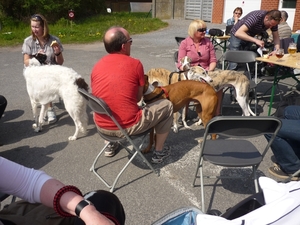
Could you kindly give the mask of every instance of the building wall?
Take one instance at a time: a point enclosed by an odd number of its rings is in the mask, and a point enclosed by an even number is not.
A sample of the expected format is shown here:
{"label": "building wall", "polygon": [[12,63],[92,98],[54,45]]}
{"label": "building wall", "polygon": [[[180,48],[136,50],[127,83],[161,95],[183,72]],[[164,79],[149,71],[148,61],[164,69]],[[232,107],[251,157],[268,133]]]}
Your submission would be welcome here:
{"label": "building wall", "polygon": [[295,15],[294,20],[294,24],[292,30],[295,31],[300,30],[300,1],[298,0],[297,1]]}
{"label": "building wall", "polygon": [[224,4],[225,0],[214,0],[213,7],[212,23],[214,23],[221,24],[223,19],[223,12]]}
{"label": "building wall", "polygon": [[162,19],[167,19],[184,18],[185,0],[153,0],[152,3],[153,7],[155,7],[155,10],[153,10],[153,17],[156,17]]}

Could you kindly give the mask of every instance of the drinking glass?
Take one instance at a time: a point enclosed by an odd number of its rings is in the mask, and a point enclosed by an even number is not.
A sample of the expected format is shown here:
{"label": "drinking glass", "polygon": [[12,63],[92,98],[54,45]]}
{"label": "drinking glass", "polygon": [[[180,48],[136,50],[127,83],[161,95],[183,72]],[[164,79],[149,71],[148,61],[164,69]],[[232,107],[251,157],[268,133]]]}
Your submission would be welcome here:
{"label": "drinking glass", "polygon": [[263,47],[262,52],[264,58],[268,58],[269,54],[269,50],[270,51],[268,48],[264,48]]}
{"label": "drinking glass", "polygon": [[297,48],[296,43],[291,42],[290,44],[289,42],[288,53],[291,55],[289,56],[293,56],[293,53],[294,55],[297,51]]}
{"label": "drinking glass", "polygon": [[279,59],[276,61],[282,61],[280,60],[284,55],[284,50],[281,48],[280,48],[276,50],[276,57]]}

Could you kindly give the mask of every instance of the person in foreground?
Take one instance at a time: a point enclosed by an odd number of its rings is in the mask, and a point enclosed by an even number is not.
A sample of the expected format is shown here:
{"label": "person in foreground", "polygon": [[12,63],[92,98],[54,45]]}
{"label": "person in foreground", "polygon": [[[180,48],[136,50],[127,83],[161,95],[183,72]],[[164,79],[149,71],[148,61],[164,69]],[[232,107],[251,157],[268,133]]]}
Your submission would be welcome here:
{"label": "person in foreground", "polygon": [[[266,10],[257,10],[249,13],[237,22],[233,27],[231,31],[229,42],[230,42],[229,49],[232,50],[249,50],[254,43],[259,47],[264,47],[264,41],[254,37],[260,34],[264,31],[268,30],[270,28],[272,32],[273,38],[274,47],[274,51],[269,54],[275,54],[276,49],[280,49],[280,43],[278,31],[278,25],[281,20],[281,12],[278,10],[264,11]],[[237,69],[237,63],[232,63],[232,61],[229,65],[228,69],[233,70]]]}
{"label": "person in foreground", "polygon": [[236,24],[239,20],[242,15],[243,11],[241,7],[236,7],[233,12],[233,16],[227,20],[226,25],[228,26]]}
{"label": "person in foreground", "polygon": [[[193,66],[200,66],[206,70],[211,71],[215,70],[217,64],[217,60],[213,44],[212,43],[209,38],[205,37],[207,27],[206,23],[202,20],[193,20],[190,24],[188,30],[188,35],[190,35],[181,42],[179,47],[177,65],[178,68],[181,72],[183,69],[181,63],[181,59],[187,55],[191,60],[190,65]],[[223,90],[217,91],[218,103],[216,115],[220,115],[222,98],[223,94]]]}
{"label": "person in foreground", "polygon": [[[91,202],[85,199],[81,194],[80,190],[74,186],[70,185],[66,186],[58,180],[53,178],[42,171],[28,168],[8,160],[0,156],[0,192],[16,196],[31,203],[41,203],[48,207],[52,207],[56,213],[62,217],[66,217],[71,219],[66,219],[64,224],[69,225],[74,224],[82,224],[82,220],[87,225],[105,225],[124,224],[125,219],[125,215],[121,204],[112,193],[109,193],[111,200],[110,204],[115,204],[115,208],[122,208],[114,215],[104,211],[105,216],[97,210],[98,205],[102,203],[102,209],[109,206],[109,204],[99,201],[102,199],[97,199]],[[0,210],[0,224],[16,224],[6,220],[5,213],[1,212],[10,209],[6,209]],[[20,224],[27,224],[25,221],[26,217],[24,217],[24,221]],[[22,212],[20,208],[18,215]],[[23,209],[26,211],[27,207]],[[76,215],[79,218],[75,218]]]}
{"label": "person in foreground", "polygon": [[[282,126],[274,140],[271,146],[272,151],[276,160],[273,166],[269,168],[269,172],[273,175],[279,178],[283,178],[283,179],[287,178],[300,169],[300,141],[299,137],[300,129],[300,106],[295,105],[291,106],[287,106],[284,111],[283,118],[281,119],[282,123]],[[268,141],[270,139],[270,135],[265,135]],[[297,179],[298,180],[300,176],[293,178],[293,180]]]}
{"label": "person in foreground", "polygon": [[[130,57],[131,46],[133,41],[127,30],[121,27],[112,27],[106,31],[103,39],[104,45],[106,50],[109,54],[101,58],[95,65],[91,73],[91,86],[93,95],[102,99],[106,102],[121,125],[129,135],[139,134],[153,127],[156,133],[155,148],[152,158],[152,163],[161,163],[166,157],[170,155],[170,148],[164,145],[166,139],[170,131],[173,119],[173,106],[171,102],[165,99],[156,101],[141,108],[137,103],[142,99],[143,93],[143,87],[145,83],[144,76],[144,71],[142,63],[137,59]],[[105,116],[95,113],[94,120],[100,132],[109,135],[122,137],[122,134],[111,120]]]}
{"label": "person in foreground", "polygon": [[[39,14],[34,14],[30,20],[31,31],[31,35],[24,39],[24,42],[22,48],[22,52],[23,56],[24,66],[29,66],[29,60],[34,57],[37,57],[41,64],[55,64],[62,65],[64,61],[63,54],[62,55],[63,49],[60,39],[55,36],[49,34],[49,30],[47,21],[43,15]],[[51,102],[47,112],[48,122],[51,123],[55,123],[57,120],[55,113],[53,109],[52,103]]]}

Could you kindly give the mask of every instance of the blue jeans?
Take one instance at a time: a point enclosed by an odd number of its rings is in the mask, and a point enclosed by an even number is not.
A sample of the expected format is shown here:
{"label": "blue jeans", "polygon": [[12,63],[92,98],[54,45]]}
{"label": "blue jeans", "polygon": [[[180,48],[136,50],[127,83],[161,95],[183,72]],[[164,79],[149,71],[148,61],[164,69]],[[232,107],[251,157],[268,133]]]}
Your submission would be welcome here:
{"label": "blue jeans", "polygon": [[[282,121],[282,126],[274,140],[271,146],[272,150],[277,162],[280,166],[283,171],[288,174],[291,174],[295,172],[300,169],[300,110],[300,106],[287,106],[284,111],[284,118],[280,120]],[[270,135],[265,135],[266,139],[270,141]]]}
{"label": "blue jeans", "polygon": [[[229,50],[236,50],[234,51],[243,50],[249,50],[253,43],[251,42],[245,41],[238,38],[233,35],[232,34],[229,40],[230,44],[229,45]],[[228,68],[230,70],[235,70],[237,67],[237,63],[231,62],[230,61]]]}

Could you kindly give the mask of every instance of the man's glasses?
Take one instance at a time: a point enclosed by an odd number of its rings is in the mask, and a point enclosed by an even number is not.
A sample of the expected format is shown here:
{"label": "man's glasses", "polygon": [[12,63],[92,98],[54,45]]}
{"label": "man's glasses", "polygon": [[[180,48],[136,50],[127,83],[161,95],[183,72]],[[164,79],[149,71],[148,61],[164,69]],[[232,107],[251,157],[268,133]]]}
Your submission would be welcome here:
{"label": "man's glasses", "polygon": [[125,43],[125,44],[128,43],[132,44],[133,41],[132,38],[129,38]]}
{"label": "man's glasses", "polygon": [[234,12],[236,13],[234,14],[240,15],[243,13]]}
{"label": "man's glasses", "polygon": [[206,32],[207,28],[200,28],[196,30],[199,32]]}
{"label": "man's glasses", "polygon": [[30,18],[35,19],[39,21],[43,21],[43,19],[38,15],[35,14]]}

